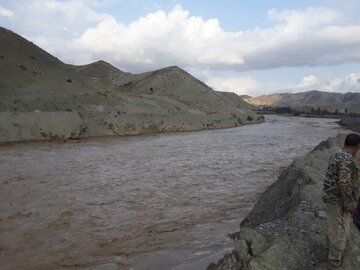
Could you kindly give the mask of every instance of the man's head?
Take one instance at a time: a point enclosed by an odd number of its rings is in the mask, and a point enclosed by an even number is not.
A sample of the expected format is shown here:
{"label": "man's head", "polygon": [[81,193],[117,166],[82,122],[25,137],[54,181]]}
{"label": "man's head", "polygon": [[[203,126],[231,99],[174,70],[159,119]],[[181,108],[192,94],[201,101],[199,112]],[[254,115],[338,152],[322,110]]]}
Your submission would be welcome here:
{"label": "man's head", "polygon": [[352,133],[354,134],[351,134],[347,135],[344,145],[347,150],[353,155],[355,155],[360,149],[360,135],[356,134]]}

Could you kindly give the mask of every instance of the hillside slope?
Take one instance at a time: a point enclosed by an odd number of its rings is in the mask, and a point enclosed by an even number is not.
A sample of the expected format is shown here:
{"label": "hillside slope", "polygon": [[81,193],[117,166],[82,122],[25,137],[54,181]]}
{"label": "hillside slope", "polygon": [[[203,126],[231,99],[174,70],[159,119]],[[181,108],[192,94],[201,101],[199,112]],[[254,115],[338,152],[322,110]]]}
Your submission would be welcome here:
{"label": "hillside slope", "polygon": [[232,127],[259,122],[264,120],[239,101],[231,101],[225,96],[216,92],[178,67],[172,67],[136,75],[124,72],[103,61],[81,66],[67,65],[40,48],[18,35],[4,28],[0,28],[0,142],[58,139],[78,138],[91,136],[114,135],[129,135],[154,132],[195,130]]}
{"label": "hillside slope", "polygon": [[360,93],[348,93],[344,94],[340,93],[334,93],[318,91],[314,90],[315,91],[311,91],[299,93],[285,93],[279,94],[267,95],[256,97],[247,97],[243,99],[250,104],[262,107],[267,106],[280,107],[284,106],[304,110],[318,109],[319,108],[323,109],[327,109],[334,112],[336,108],[340,112],[342,112],[346,109],[350,112],[360,112]]}

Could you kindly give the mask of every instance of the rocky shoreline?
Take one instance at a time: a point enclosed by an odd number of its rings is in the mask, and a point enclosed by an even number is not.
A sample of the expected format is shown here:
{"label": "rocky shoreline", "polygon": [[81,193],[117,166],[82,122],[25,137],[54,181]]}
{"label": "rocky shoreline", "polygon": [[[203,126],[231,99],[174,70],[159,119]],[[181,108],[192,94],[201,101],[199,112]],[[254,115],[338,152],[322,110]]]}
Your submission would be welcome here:
{"label": "rocky shoreline", "polygon": [[360,132],[360,116],[343,116],[339,122],[338,122],[339,124],[348,128],[356,132]]}
{"label": "rocky shoreline", "polygon": [[[332,138],[322,142],[312,151],[305,156],[295,159],[291,165],[281,174],[276,182],[269,187],[246,218],[240,223],[240,231],[232,234],[230,238],[234,239],[235,247],[233,251],[225,256],[216,264],[214,263],[208,266],[207,270],[226,270],[235,269],[258,270],[288,270],[327,269],[326,256],[327,258],[326,215],[325,206],[321,199],[321,190],[328,159],[332,152],[342,147],[345,136],[340,134],[336,138]],[[344,264],[344,269],[351,270],[359,269],[360,261],[360,232],[352,225],[350,239]]]}

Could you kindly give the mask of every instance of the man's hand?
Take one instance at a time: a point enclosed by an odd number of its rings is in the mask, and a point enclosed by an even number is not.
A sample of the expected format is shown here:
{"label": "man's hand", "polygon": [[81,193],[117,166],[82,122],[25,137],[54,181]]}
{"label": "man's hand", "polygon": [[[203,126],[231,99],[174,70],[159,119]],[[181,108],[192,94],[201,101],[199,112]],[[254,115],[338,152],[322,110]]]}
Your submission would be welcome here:
{"label": "man's hand", "polygon": [[354,215],[355,211],[355,208],[351,207],[345,207],[344,210],[352,215]]}
{"label": "man's hand", "polygon": [[355,162],[359,167],[360,165],[360,158],[357,158],[355,161]]}

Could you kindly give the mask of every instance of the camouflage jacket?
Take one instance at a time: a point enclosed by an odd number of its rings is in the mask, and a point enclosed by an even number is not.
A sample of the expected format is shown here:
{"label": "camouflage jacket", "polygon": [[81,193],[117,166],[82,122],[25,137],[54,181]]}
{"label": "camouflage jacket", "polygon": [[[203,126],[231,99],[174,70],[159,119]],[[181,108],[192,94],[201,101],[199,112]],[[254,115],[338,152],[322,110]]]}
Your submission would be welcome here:
{"label": "camouflage jacket", "polygon": [[329,203],[342,202],[345,207],[354,207],[359,198],[360,186],[358,176],[358,169],[353,158],[349,153],[344,150],[341,150],[334,153],[330,158],[323,187],[323,202]]}

